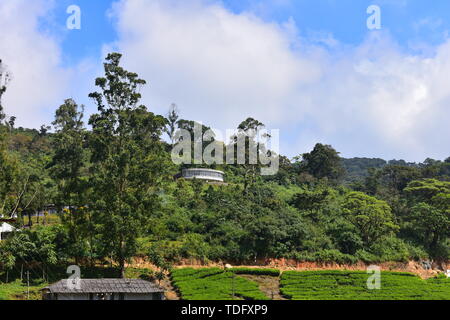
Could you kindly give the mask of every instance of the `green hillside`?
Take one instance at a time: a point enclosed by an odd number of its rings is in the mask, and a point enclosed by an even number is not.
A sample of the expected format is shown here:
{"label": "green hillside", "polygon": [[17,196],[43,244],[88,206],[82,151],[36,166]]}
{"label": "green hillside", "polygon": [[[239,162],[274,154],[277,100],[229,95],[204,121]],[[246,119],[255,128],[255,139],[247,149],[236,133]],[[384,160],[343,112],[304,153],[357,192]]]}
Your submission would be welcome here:
{"label": "green hillside", "polygon": [[423,280],[415,275],[407,273],[389,272],[381,272],[380,285],[381,283],[381,289],[368,290],[367,281],[370,275],[365,272],[343,271],[308,271],[300,272],[291,271],[282,273],[281,284],[281,293],[292,300],[450,300],[450,279],[443,277],[435,278],[427,280]]}

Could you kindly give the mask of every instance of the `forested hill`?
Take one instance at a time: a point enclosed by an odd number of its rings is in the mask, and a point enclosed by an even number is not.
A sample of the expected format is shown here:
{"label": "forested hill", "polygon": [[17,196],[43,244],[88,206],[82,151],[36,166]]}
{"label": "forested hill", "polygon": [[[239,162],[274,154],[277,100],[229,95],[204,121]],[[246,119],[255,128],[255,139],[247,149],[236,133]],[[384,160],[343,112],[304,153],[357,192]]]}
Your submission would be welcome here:
{"label": "forested hill", "polygon": [[342,164],[345,169],[346,173],[344,179],[346,182],[350,182],[361,181],[369,175],[369,169],[372,168],[378,169],[382,168],[387,165],[387,161],[379,158],[342,158]]}
{"label": "forested hill", "polygon": [[[421,259],[448,260],[450,256],[450,157],[443,161],[428,159],[418,164],[377,159],[342,159],[338,151],[329,145],[319,143],[309,152],[298,151],[298,156],[293,159],[280,155],[280,169],[272,176],[261,176],[261,165],[249,163],[249,153],[245,153],[246,163],[202,165],[225,172],[226,184],[210,184],[196,180],[173,179],[184,166],[175,164],[171,156],[171,149],[184,142],[172,134],[181,128],[192,133],[196,125],[194,121],[181,119],[175,107],[165,116],[155,114],[140,102],[139,88],[147,83],[135,73],[124,70],[120,65],[121,55],[115,53],[108,55],[104,65],[105,76],[94,80],[99,90],[88,95],[97,106],[97,111],[87,119],[82,106],[70,98],[56,106],[51,128],[46,126],[33,130],[15,127],[15,117],[6,117],[0,104],[0,217],[18,216],[13,226],[22,231],[14,233],[0,243],[0,273],[25,265],[39,263],[44,265],[89,264],[114,264],[124,277],[126,263],[138,256],[145,257],[164,270],[183,259],[190,258],[206,261],[225,261],[244,262],[276,258],[293,258],[304,261],[333,262],[343,263],[417,260]],[[264,124],[253,118],[247,118],[239,125],[237,134],[246,137],[246,145],[250,144],[248,133],[263,128]],[[228,142],[212,141],[217,148],[237,148],[238,137]],[[257,141],[253,141],[262,156],[274,155]],[[48,212],[49,203],[57,210],[56,215]],[[7,92],[5,87],[0,89],[0,99]],[[172,138],[169,143],[162,138],[168,134]],[[208,128],[204,124],[201,131],[206,132]],[[194,148],[194,140],[188,147]]]}
{"label": "forested hill", "polygon": [[[357,158],[342,158],[342,164],[346,171],[344,179],[346,183],[356,182],[360,181],[369,176],[369,169],[379,169],[384,167],[387,165],[395,165],[409,167],[419,167],[421,164],[407,162],[404,160],[391,160],[387,161],[380,158]],[[430,159],[426,159],[425,163],[435,161]]]}

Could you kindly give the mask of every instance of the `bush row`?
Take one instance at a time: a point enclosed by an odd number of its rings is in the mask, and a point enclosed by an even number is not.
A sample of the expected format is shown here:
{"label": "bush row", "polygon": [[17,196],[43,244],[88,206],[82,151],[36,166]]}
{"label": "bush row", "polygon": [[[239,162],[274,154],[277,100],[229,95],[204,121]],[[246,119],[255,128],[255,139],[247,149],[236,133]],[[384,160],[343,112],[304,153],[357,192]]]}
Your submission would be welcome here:
{"label": "bush row", "polygon": [[230,271],[236,274],[258,275],[264,275],[278,277],[280,274],[280,270],[276,269],[264,268],[253,268],[238,267],[230,269]]}
{"label": "bush row", "polygon": [[247,300],[269,300],[260,290],[257,283],[238,276],[231,272],[226,272],[219,268],[205,268],[199,269],[186,268],[173,270],[171,274],[172,284],[178,291],[183,300],[230,300],[234,298],[239,298]]}
{"label": "bush row", "polygon": [[381,300],[446,300],[450,299],[450,280],[442,277],[427,280],[423,280],[415,275],[409,273],[395,272],[382,272],[380,280],[381,288],[378,290],[369,290],[367,284],[371,275],[361,271],[335,271],[311,271],[299,272],[291,271],[283,273],[281,278],[280,285],[282,294],[289,299],[300,300],[318,299],[319,300],[370,300],[374,299]]}

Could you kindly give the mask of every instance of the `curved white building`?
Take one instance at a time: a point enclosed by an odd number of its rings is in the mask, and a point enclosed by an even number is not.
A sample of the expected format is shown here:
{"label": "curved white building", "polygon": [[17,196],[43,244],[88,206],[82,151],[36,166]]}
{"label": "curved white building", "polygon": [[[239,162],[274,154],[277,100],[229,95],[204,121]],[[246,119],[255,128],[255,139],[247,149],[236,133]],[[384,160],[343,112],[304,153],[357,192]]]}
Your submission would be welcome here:
{"label": "curved white building", "polygon": [[194,168],[190,169],[183,169],[181,174],[182,178],[187,179],[198,179],[202,180],[220,182],[224,182],[224,172],[216,170],[201,168]]}

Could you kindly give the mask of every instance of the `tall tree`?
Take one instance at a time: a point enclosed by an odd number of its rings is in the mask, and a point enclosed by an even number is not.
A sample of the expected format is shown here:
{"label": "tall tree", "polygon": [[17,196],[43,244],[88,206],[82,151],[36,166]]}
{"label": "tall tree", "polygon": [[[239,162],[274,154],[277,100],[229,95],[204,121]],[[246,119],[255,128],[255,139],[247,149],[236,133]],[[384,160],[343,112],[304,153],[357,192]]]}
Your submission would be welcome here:
{"label": "tall tree", "polygon": [[167,134],[168,134],[171,141],[172,146],[174,145],[175,141],[175,135],[177,128],[177,123],[179,119],[179,114],[178,107],[174,104],[172,104],[169,110],[167,117],[168,122],[167,127]]}
{"label": "tall tree", "polygon": [[301,165],[302,169],[313,176],[318,179],[326,178],[332,181],[336,181],[343,177],[345,170],[342,165],[341,159],[338,152],[330,145],[325,145],[318,143],[310,153],[306,153],[302,155],[302,161]]}
{"label": "tall tree", "polygon": [[149,220],[155,207],[159,205],[158,188],[167,169],[168,154],[164,152],[160,137],[168,121],[163,117],[154,115],[143,105],[138,105],[141,98],[139,90],[146,82],[138,77],[136,73],[129,72],[120,66],[121,54],[113,52],[107,56],[104,66],[105,77],[97,78],[96,83],[100,90],[89,95],[97,103],[98,113],[92,115],[89,122],[92,127],[92,134],[90,141],[92,168],[92,208],[102,246],[118,261],[121,277],[125,276],[125,263],[137,252],[137,239]]}
{"label": "tall tree", "polygon": [[14,204],[17,200],[17,194],[14,194],[14,188],[16,175],[18,174],[18,167],[15,160],[8,151],[7,128],[4,122],[6,116],[3,110],[2,102],[2,98],[7,89],[7,86],[10,80],[10,76],[0,58],[0,217],[11,212],[14,207]]}
{"label": "tall tree", "polygon": [[[237,134],[231,137],[231,145],[227,147],[234,148],[234,160],[238,167],[243,168],[244,184],[244,193],[247,193],[249,187],[256,182],[258,171],[261,167],[261,162],[258,162],[258,159],[263,152],[265,156],[270,155],[270,151],[267,151],[265,144],[258,140],[260,131],[266,126],[263,123],[253,118],[250,117],[239,124]],[[265,134],[263,138],[270,138],[269,134]],[[238,158],[245,163],[239,163]],[[243,146],[244,150],[241,150]],[[245,154],[239,154],[243,152]]]}
{"label": "tall tree", "polygon": [[5,119],[5,115],[3,109],[2,102],[2,98],[5,92],[6,92],[7,86],[11,78],[10,74],[7,70],[1,59],[0,60],[0,122],[1,122]]}
{"label": "tall tree", "polygon": [[361,237],[368,246],[383,237],[391,235],[399,229],[399,227],[396,223],[390,207],[385,201],[379,200],[360,192],[351,192],[346,195],[342,208],[345,217],[358,228]]}
{"label": "tall tree", "polygon": [[423,244],[427,247],[432,255],[439,258],[447,259],[450,252],[445,242],[449,241],[450,233],[450,182],[433,179],[424,179],[410,182],[404,190],[414,205],[411,210],[411,214],[409,218],[409,226],[418,239],[422,240]]}
{"label": "tall tree", "polygon": [[87,182],[85,141],[86,143],[87,133],[84,127],[83,116],[84,118],[84,105],[79,106],[73,99],[68,99],[56,110],[54,124],[55,132],[52,142],[54,153],[52,160],[48,167],[50,168],[51,175],[57,183],[58,193],[56,200],[56,204],[60,209],[65,208],[65,213],[62,217],[64,223],[68,229],[72,245],[71,251],[76,260],[80,257],[84,255],[86,239],[89,239],[90,256],[92,257],[92,225],[89,213],[85,208],[87,201],[87,193],[88,189]]}

